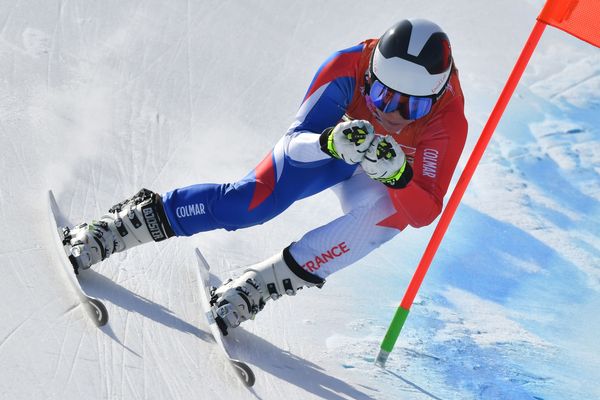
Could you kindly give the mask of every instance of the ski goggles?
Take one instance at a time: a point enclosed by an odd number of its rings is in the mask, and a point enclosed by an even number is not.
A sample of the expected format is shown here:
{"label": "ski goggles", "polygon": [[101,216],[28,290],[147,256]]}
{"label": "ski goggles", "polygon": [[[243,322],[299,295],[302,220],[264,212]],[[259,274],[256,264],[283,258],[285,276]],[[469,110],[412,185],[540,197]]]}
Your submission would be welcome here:
{"label": "ski goggles", "polygon": [[368,86],[367,99],[375,107],[384,113],[399,112],[402,117],[407,120],[415,120],[426,116],[430,111],[438,96],[431,96],[427,97],[406,95],[396,91],[386,86],[377,79],[373,79]]}

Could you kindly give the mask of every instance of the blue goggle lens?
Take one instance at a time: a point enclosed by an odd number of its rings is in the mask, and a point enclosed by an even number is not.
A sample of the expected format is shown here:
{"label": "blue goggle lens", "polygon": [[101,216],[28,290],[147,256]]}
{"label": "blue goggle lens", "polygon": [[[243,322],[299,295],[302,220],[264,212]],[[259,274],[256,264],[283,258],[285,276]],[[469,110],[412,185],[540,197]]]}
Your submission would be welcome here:
{"label": "blue goggle lens", "polygon": [[374,106],[385,113],[389,113],[398,111],[402,117],[408,120],[415,120],[423,117],[429,113],[434,101],[431,97],[424,97],[405,95],[395,91],[389,88],[377,80],[374,80],[370,85],[369,96]]}

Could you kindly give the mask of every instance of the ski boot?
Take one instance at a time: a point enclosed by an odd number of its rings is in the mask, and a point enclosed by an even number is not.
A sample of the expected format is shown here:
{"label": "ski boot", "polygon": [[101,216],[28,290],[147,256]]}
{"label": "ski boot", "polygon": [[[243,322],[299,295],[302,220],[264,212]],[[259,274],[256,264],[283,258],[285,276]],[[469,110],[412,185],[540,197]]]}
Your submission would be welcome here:
{"label": "ski boot", "polygon": [[174,235],[166,217],[160,195],[146,189],[142,189],[133,197],[115,205],[99,220],[81,224],[71,228],[63,228],[63,244],[69,247],[70,254],[69,258],[76,274],[107,258],[114,253],[120,252],[143,243],[154,241],[158,242]]}
{"label": "ski boot", "polygon": [[304,270],[292,257],[288,247],[280,253],[260,263],[250,266],[240,277],[226,281],[218,288],[213,288],[211,303],[216,312],[216,321],[223,334],[227,336],[227,329],[236,327],[246,320],[253,319],[262,310],[269,299],[277,300],[284,295],[295,295],[301,288],[316,286],[320,288],[324,285],[325,280]]}

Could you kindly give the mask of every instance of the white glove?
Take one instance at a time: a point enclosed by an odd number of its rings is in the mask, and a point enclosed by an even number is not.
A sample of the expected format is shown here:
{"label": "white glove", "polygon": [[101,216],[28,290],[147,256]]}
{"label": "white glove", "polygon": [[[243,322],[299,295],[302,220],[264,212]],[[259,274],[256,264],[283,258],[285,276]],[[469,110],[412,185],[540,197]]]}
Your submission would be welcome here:
{"label": "white glove", "polygon": [[406,159],[404,152],[397,143],[391,136],[382,136],[376,135],[361,163],[363,170],[373,179],[380,181],[389,186],[394,187],[404,187],[412,177],[412,170]]}
{"label": "white glove", "polygon": [[373,127],[370,122],[363,120],[354,120],[340,123],[334,127],[326,129],[323,133],[320,140],[322,150],[334,157],[341,159],[349,164],[356,164],[362,161],[375,136]]}

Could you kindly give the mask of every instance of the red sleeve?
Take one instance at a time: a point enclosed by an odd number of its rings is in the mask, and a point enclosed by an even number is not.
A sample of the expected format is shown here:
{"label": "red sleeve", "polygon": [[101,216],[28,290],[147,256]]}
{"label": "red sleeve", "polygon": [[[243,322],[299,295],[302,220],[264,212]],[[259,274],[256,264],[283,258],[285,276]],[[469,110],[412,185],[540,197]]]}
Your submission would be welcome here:
{"label": "red sleeve", "polygon": [[413,179],[404,189],[389,189],[389,193],[397,212],[393,219],[393,226],[402,229],[409,225],[417,228],[431,224],[441,212],[443,204],[443,199],[447,191],[453,174],[465,144],[468,126],[463,111],[462,102],[457,101],[445,108],[426,125],[417,146],[413,164]]}

